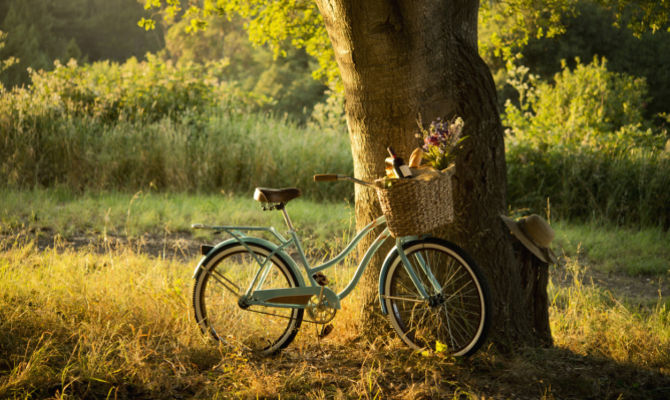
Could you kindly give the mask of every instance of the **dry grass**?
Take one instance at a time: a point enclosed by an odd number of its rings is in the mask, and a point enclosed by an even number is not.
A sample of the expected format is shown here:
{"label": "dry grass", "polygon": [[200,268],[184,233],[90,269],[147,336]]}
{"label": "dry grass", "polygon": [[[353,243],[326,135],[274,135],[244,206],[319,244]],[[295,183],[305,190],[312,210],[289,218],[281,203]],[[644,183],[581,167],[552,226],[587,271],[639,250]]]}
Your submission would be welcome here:
{"label": "dry grass", "polygon": [[[357,336],[360,301],[355,296],[344,301],[344,308],[334,320],[335,330],[325,341],[317,341],[315,326],[305,323],[295,343],[280,355],[267,360],[215,345],[201,335],[193,320],[190,307],[191,274],[195,262],[155,258],[126,247],[105,252],[60,247],[38,252],[30,239],[13,237],[0,245],[0,398],[231,398],[396,399],[443,398],[472,399],[495,398],[667,398],[670,393],[670,320],[668,305],[659,300],[657,307],[638,309],[629,307],[580,279],[581,266],[569,260],[565,272],[574,278],[572,286],[549,288],[554,300],[551,312],[556,347],[549,349],[521,349],[514,355],[501,355],[487,348],[465,361],[436,356],[426,357],[406,349],[395,337],[379,337],[372,343]],[[346,281],[343,273],[337,281]]]}

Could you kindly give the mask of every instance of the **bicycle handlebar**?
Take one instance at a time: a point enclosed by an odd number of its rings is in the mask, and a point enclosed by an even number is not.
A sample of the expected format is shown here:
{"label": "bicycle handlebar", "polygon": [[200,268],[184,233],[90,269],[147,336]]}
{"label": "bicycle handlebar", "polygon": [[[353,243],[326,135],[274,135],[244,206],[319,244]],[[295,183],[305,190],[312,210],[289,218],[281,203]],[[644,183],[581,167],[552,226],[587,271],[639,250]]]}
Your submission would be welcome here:
{"label": "bicycle handlebar", "polygon": [[315,175],[314,176],[314,181],[316,182],[320,182],[335,181],[339,180],[340,176],[336,174],[317,174]]}
{"label": "bicycle handlebar", "polygon": [[317,174],[313,176],[315,182],[323,182],[343,180],[348,180],[352,182],[366,186],[373,187],[377,187],[372,183],[368,182],[344,175],[334,174]]}

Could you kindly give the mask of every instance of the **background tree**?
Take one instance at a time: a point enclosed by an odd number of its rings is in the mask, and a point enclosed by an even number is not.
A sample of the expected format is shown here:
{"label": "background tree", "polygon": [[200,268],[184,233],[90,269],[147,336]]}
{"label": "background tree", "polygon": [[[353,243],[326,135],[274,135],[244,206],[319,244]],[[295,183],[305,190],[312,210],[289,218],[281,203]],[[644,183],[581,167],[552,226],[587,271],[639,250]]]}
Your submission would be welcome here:
{"label": "background tree", "polygon": [[166,46],[165,56],[174,61],[205,63],[212,61],[227,60],[228,64],[225,70],[225,79],[233,83],[243,91],[272,100],[261,110],[279,116],[285,115],[303,123],[310,115],[314,105],[324,100],[324,93],[327,88],[323,83],[312,78],[311,71],[317,69],[316,61],[303,50],[292,47],[286,49],[283,56],[275,57],[272,51],[265,46],[252,44],[249,40],[241,18],[228,19],[213,15],[206,19],[208,29],[197,32],[187,32],[188,20],[179,20],[168,27],[165,40]]}
{"label": "background tree", "polygon": [[143,7],[135,0],[61,0],[57,2],[46,0],[9,0],[0,4],[0,29],[7,34],[6,47],[0,51],[0,58],[15,57],[21,61],[0,75],[0,80],[9,86],[25,84],[28,80],[27,68],[51,70],[55,59],[65,63],[71,58],[81,61],[91,61],[106,60],[123,61],[132,56],[142,56],[149,51],[156,51],[163,47],[162,31],[158,30],[148,34],[137,27],[137,22],[143,14]]}
{"label": "background tree", "polygon": [[576,57],[588,63],[596,55],[604,57],[608,60],[607,68],[611,71],[647,78],[650,98],[645,109],[645,118],[652,119],[657,113],[670,111],[670,72],[667,67],[670,63],[670,32],[662,29],[654,33],[647,31],[640,32],[631,29],[628,22],[635,16],[631,14],[617,17],[616,12],[608,9],[599,3],[591,1],[581,1],[576,4],[575,12],[563,16],[564,34],[549,38],[531,38],[520,51],[523,57],[520,62],[544,79],[551,79],[553,75],[561,70],[561,60],[565,60],[570,67],[574,67]]}

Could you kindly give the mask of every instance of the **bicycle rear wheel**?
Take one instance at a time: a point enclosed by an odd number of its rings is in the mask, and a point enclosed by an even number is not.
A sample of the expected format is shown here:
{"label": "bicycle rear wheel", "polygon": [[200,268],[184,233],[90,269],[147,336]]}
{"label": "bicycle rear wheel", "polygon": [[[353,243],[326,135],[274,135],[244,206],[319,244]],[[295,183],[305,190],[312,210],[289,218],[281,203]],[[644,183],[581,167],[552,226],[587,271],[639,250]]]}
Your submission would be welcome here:
{"label": "bicycle rear wheel", "polygon": [[382,297],[387,309],[389,319],[393,327],[405,343],[414,349],[430,349],[438,352],[445,351],[456,356],[466,356],[475,352],[485,341],[488,331],[490,315],[489,290],[486,281],[474,261],[461,249],[452,243],[436,238],[430,238],[407,243],[404,247],[408,260],[429,296],[428,300],[422,299],[403,263],[399,254],[396,254],[383,278],[382,286],[384,290]]}
{"label": "bicycle rear wheel", "polygon": [[[195,317],[203,333],[209,333],[214,339],[264,355],[272,354],[287,346],[295,337],[301,324],[304,310],[291,308],[267,307],[255,305],[248,306],[240,303],[240,297],[249,287],[261,267],[256,260],[256,256],[263,261],[273,252],[269,249],[258,244],[250,244],[246,247],[238,243],[234,243],[221,249],[206,262],[196,277],[193,292],[193,304],[195,311]],[[261,286],[254,289],[273,289],[297,287],[298,282],[293,270],[275,253],[268,263]]]}

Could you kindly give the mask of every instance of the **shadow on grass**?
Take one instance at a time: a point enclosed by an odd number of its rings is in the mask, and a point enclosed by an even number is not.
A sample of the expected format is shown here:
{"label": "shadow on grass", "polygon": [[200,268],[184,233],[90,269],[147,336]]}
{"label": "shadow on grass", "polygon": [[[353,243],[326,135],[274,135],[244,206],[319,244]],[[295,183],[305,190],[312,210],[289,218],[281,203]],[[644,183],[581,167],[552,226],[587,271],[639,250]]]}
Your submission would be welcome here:
{"label": "shadow on grass", "polygon": [[670,399],[670,375],[657,370],[645,368],[637,365],[621,363],[604,357],[579,355],[569,350],[558,348],[547,349],[526,349],[512,356],[493,356],[485,354],[471,361],[475,371],[470,378],[473,387],[488,395],[517,398],[535,398],[543,396],[547,398],[602,399]]}
{"label": "shadow on grass", "polygon": [[529,348],[512,355],[504,355],[483,351],[467,360],[453,359],[437,356],[423,356],[395,346],[379,349],[369,345],[352,344],[347,346],[326,345],[316,349],[289,350],[274,358],[250,360],[249,367],[234,396],[244,398],[330,398],[467,399],[650,399],[667,400],[670,396],[670,375],[659,371],[594,356],[583,356],[561,348],[537,349]]}
{"label": "shadow on grass", "polygon": [[[0,397],[58,398],[66,394],[68,398],[135,398],[158,399],[179,398],[304,399],[454,399],[670,399],[670,374],[666,371],[616,362],[607,358],[580,355],[561,348],[538,349],[529,347],[511,355],[504,355],[488,350],[481,351],[469,359],[456,359],[435,355],[425,356],[404,348],[396,339],[381,339],[373,343],[356,340],[343,344],[325,342],[320,345],[308,340],[290,347],[278,355],[268,358],[259,358],[209,345],[191,349],[183,348],[175,354],[154,354],[132,369],[117,371],[102,379],[96,376],[61,351],[52,352],[39,359],[33,355],[28,362],[14,363],[25,350],[25,346],[3,346],[2,352],[8,361],[0,363]],[[110,354],[109,366],[121,364],[120,355]],[[6,330],[0,328],[0,337],[8,338]],[[27,375],[30,362],[37,368]]]}

